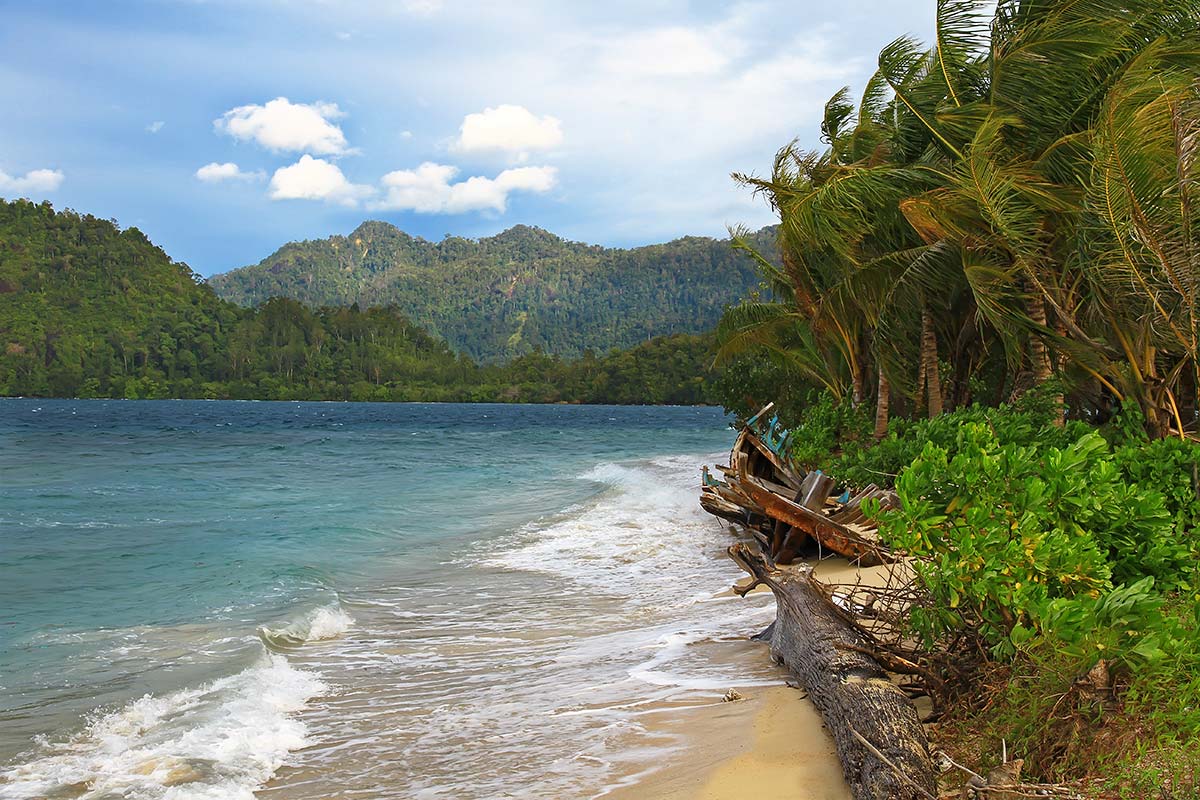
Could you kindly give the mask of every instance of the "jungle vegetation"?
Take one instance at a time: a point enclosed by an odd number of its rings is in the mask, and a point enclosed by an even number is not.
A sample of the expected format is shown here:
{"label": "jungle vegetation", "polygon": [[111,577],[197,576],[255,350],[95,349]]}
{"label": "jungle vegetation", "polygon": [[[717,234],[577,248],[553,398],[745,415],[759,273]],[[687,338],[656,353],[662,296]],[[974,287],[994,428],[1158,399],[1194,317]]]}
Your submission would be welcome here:
{"label": "jungle vegetation", "polygon": [[842,89],[825,105],[820,151],[789,144],[779,151],[769,175],[734,176],[777,210],[780,265],[757,258],[769,294],[731,309],[719,326],[720,394],[727,407],[746,415],[773,399],[792,430],[793,458],[854,485],[894,485],[901,508],[876,512],[883,539],[914,559],[919,595],[906,619],[913,663],[944,700],[937,744],[983,774],[1006,754],[1025,759],[1026,779],[1060,782],[1076,796],[1183,798],[1200,792],[1200,445],[1196,444],[1200,381],[1200,7],[1192,0],[937,0],[936,34],[929,45],[904,36],[885,46],[861,94]]}
{"label": "jungle vegetation", "polygon": [[419,326],[394,307],[308,307],[295,300],[275,297],[250,310],[222,300],[185,265],[173,261],[135,228],[121,229],[113,222],[20,200],[0,203],[0,396],[369,400],[640,403],[699,403],[709,399],[709,382],[705,368],[712,355],[712,336],[680,334],[655,338],[623,351],[585,350],[573,361],[534,349],[504,365],[480,365]]}
{"label": "jungle vegetation", "polygon": [[[518,225],[497,235],[477,240],[449,236],[438,242],[412,237],[386,222],[366,221],[349,235],[320,240],[289,243],[257,265],[214,276],[208,280],[219,296],[244,306],[255,306],[273,297],[288,297],[313,307],[353,305],[393,307],[473,360],[496,363],[537,351],[578,359],[588,348],[599,352],[631,347],[652,338],[679,333],[702,334],[713,330],[726,306],[743,298],[759,283],[752,260],[730,248],[729,242],[696,236],[634,249],[615,249],[568,241],[540,228]],[[750,237],[769,252],[772,244],[769,230]]]}

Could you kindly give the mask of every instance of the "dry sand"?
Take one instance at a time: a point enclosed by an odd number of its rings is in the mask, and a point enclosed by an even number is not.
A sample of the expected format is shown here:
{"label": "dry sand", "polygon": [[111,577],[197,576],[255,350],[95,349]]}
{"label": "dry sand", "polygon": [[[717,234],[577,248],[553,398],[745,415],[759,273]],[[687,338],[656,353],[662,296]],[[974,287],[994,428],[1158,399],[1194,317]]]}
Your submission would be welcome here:
{"label": "dry sand", "polygon": [[[733,702],[659,710],[648,714],[644,723],[653,730],[684,737],[686,749],[665,766],[606,796],[606,800],[744,800],[761,796],[805,800],[851,800],[832,741],[815,708],[803,692],[785,685],[739,689],[745,699]],[[884,585],[899,565],[857,568],[838,558],[816,563],[816,574],[822,581],[867,587]],[[765,644],[761,657],[769,658]],[[754,591],[770,591],[759,586]]]}
{"label": "dry sand", "polygon": [[753,720],[753,745],[750,750],[720,763],[701,787],[687,796],[696,800],[729,800],[760,796],[793,798],[809,800],[850,800],[850,791],[844,779],[832,740],[823,726],[816,710],[800,691],[786,687],[775,687],[746,702],[759,706]]}
{"label": "dry sand", "polygon": [[782,685],[744,689],[744,700],[673,710],[648,726],[667,732],[684,734],[688,740],[687,749],[661,770],[607,796],[610,800],[743,800],[760,796],[812,800],[849,800],[850,796],[831,739],[823,726],[818,713],[802,691]]}

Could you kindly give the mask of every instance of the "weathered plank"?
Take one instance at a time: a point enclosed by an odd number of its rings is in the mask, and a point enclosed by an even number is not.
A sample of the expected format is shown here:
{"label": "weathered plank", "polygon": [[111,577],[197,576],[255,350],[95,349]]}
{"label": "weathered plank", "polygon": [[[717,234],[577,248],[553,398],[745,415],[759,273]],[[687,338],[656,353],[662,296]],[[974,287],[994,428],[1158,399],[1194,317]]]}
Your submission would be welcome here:
{"label": "weathered plank", "polygon": [[739,481],[739,489],[744,490],[756,504],[760,506],[768,517],[804,531],[828,549],[854,560],[865,566],[883,563],[888,560],[888,555],[872,531],[850,528],[836,522],[820,512],[811,510],[771,491],[759,481],[752,477],[743,475]]}

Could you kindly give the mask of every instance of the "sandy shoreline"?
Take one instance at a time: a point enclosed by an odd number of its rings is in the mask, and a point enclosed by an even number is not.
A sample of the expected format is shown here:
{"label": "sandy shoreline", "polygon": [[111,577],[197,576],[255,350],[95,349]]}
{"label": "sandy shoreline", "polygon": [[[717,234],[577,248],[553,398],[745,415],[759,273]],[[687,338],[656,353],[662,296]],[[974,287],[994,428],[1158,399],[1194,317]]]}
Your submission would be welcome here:
{"label": "sandy shoreline", "polygon": [[[832,741],[817,711],[804,692],[782,682],[778,686],[738,688],[744,700],[661,709],[648,716],[644,723],[652,731],[682,737],[687,744],[666,766],[604,796],[613,800],[743,800],[748,796],[781,796],[803,800],[849,800],[851,795]],[[815,563],[816,574],[829,583],[883,585],[895,565],[859,569],[838,558]],[[769,658],[766,644],[762,644],[762,659]],[[754,591],[769,591],[764,586]]]}
{"label": "sandy shoreline", "polygon": [[670,764],[631,785],[605,795],[612,800],[743,800],[747,797],[779,796],[809,800],[847,800],[851,797],[832,743],[814,706],[800,690],[784,685],[740,689],[745,699],[666,711],[645,724],[653,730],[685,736],[687,741],[685,748],[674,756]]}

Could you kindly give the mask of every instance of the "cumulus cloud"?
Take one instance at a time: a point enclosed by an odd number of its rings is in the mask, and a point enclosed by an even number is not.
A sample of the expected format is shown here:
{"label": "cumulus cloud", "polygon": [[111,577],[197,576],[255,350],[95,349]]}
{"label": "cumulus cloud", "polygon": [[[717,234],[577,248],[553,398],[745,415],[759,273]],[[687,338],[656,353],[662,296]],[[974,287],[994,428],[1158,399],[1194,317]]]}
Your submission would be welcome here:
{"label": "cumulus cloud", "polygon": [[165,125],[164,121],[159,120],[152,122],[146,126],[146,131],[152,134],[156,134],[162,130]]}
{"label": "cumulus cloud", "polygon": [[563,135],[560,120],[551,116],[538,117],[522,106],[505,104],[467,115],[462,122],[459,136],[454,145],[454,149],[463,152],[500,152],[521,156],[526,155],[530,151],[554,148],[562,143]]}
{"label": "cumulus cloud", "polygon": [[380,210],[407,210],[422,213],[445,213],[452,214],[484,210],[499,212],[505,211],[509,194],[517,191],[544,193],[553,188],[557,181],[557,170],[552,167],[523,167],[505,170],[493,178],[475,176],[456,183],[451,182],[458,172],[456,167],[427,162],[412,170],[399,170],[386,174],[381,181],[386,195],[370,207]]}
{"label": "cumulus cloud", "polygon": [[292,103],[285,97],[279,97],[262,105],[252,104],[240,106],[226,112],[221,118],[214,121],[215,129],[241,141],[253,141],[270,150],[277,152],[306,152],[321,155],[341,155],[348,152],[347,141],[342,130],[331,121],[345,116],[335,103],[316,102],[311,104]]}
{"label": "cumulus cloud", "polygon": [[270,182],[269,190],[271,199],[304,199],[321,200],[352,206],[375,192],[371,187],[351,183],[337,166],[328,161],[305,154],[295,164],[277,169]]}
{"label": "cumulus cloud", "polygon": [[64,173],[59,170],[39,169],[27,172],[24,176],[12,176],[0,169],[0,193],[13,196],[51,192],[59,188],[65,178]]}
{"label": "cumulus cloud", "polygon": [[259,180],[266,176],[262,171],[243,172],[236,163],[228,162],[224,163],[212,162],[199,168],[195,173],[196,178],[205,182],[214,183],[232,180]]}

